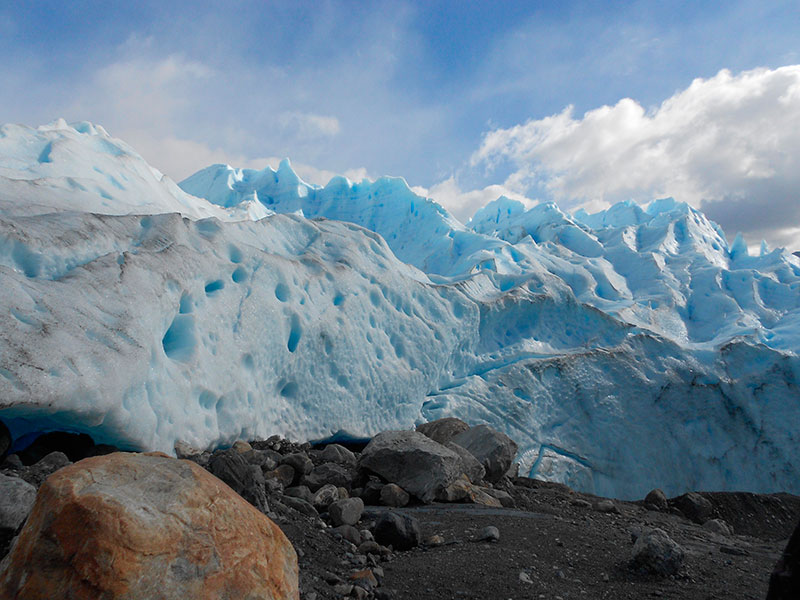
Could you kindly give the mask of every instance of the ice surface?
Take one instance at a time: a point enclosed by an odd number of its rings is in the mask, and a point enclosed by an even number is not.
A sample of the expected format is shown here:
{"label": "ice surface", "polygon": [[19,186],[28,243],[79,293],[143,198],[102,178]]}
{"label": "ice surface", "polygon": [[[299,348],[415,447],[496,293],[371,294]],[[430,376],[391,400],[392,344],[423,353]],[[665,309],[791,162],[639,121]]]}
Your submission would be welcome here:
{"label": "ice surface", "polygon": [[646,209],[624,202],[598,214],[566,214],[550,203],[529,209],[504,197],[486,206],[465,227],[433,201],[415,195],[400,178],[354,183],[337,176],[324,187],[305,184],[284,161],[277,170],[252,171],[215,164],[176,186],[147,165],[133,150],[95,125],[57,123],[38,129],[7,125],[0,130],[0,348],[0,417],[16,435],[62,428],[90,433],[99,441],[170,452],[178,439],[202,448],[275,433],[306,440],[338,435],[364,436],[448,415],[500,428],[519,442],[522,471],[611,496],[640,497],[656,485],[671,494],[695,488],[800,491],[797,383],[800,373],[800,259],[778,249],[750,256],[742,239],[729,246],[722,231],[699,212],[672,199],[654,201]]}

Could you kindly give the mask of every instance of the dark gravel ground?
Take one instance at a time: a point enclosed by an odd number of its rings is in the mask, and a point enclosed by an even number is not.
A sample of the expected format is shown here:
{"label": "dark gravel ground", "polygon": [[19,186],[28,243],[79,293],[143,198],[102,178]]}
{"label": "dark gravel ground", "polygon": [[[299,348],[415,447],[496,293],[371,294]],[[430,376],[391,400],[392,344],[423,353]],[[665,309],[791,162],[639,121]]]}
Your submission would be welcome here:
{"label": "dark gravel ground", "polygon": [[[419,519],[425,537],[438,535],[443,538],[438,545],[424,545],[406,552],[395,552],[375,563],[383,573],[375,597],[422,600],[459,599],[634,599],[655,597],[681,599],[764,599],[770,574],[800,516],[800,498],[788,495],[761,495],[741,493],[703,493],[713,503],[715,516],[732,524],[736,533],[730,536],[713,533],[677,514],[648,510],[639,503],[614,501],[618,513],[604,513],[595,509],[599,498],[574,492],[563,486],[517,478],[509,489],[517,507],[500,509],[466,504],[433,504],[394,509]],[[280,513],[279,523],[300,553],[302,598],[341,598],[329,582],[346,581],[350,573],[363,568],[363,557],[313,520],[287,512]],[[686,551],[684,565],[676,576],[662,577],[635,572],[628,564],[635,533],[645,527],[660,527]],[[473,541],[485,526],[496,526],[501,534],[498,542]],[[386,508],[368,506],[359,528],[367,528]]]}

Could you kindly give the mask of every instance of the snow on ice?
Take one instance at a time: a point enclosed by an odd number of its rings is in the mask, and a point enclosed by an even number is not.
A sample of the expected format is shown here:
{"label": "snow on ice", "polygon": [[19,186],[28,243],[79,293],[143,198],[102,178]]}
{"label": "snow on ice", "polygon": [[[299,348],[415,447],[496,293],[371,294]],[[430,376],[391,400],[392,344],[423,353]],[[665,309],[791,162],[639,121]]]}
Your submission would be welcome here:
{"label": "snow on ice", "polygon": [[177,439],[202,448],[278,433],[297,439],[322,439],[338,433],[358,437],[448,415],[501,428],[519,442],[521,472],[610,496],[640,497],[656,485],[671,493],[700,488],[800,492],[799,443],[800,260],[781,249],[750,256],[740,236],[730,247],[722,231],[695,209],[671,199],[653,201],[646,209],[624,202],[598,214],[566,214],[549,202],[527,210],[518,202],[500,197],[463,225],[432,200],[416,196],[400,178],[354,183],[338,176],[323,187],[303,183],[285,160],[276,171],[211,166],[177,185],[151,167],[131,148],[95,125],[58,122],[38,129],[9,125],[0,128],[0,351],[0,416],[17,438],[52,429],[87,432],[99,442],[171,452]]}

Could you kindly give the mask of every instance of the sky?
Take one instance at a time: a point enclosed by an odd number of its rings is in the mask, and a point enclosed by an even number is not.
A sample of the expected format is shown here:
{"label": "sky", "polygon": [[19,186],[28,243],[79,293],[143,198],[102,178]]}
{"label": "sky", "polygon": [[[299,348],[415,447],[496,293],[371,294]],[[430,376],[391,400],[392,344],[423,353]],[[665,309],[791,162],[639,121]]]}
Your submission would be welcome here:
{"label": "sky", "polygon": [[151,164],[177,181],[214,162],[261,169],[289,156],[297,172],[310,183],[324,184],[335,173],[355,179],[401,175],[417,192],[434,198],[465,222],[477,208],[503,194],[530,204],[552,200],[568,213],[581,207],[594,212],[626,198],[643,204],[668,195],[699,208],[723,227],[730,239],[740,230],[752,246],[764,239],[772,246],[800,249],[800,2],[653,2],[474,2],[429,0],[418,2],[167,2],[95,2],[0,2],[0,121],[36,126],[58,119],[93,121],[136,148]]}

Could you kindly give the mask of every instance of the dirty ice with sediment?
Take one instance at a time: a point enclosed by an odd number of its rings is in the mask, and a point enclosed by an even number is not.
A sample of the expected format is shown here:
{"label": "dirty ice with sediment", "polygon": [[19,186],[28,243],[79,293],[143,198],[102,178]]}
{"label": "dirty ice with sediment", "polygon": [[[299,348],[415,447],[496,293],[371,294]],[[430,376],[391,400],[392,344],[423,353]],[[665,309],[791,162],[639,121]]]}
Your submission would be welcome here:
{"label": "dirty ice with sediment", "polygon": [[132,148],[94,124],[57,122],[38,128],[5,124],[0,132],[0,414],[20,446],[43,430],[71,430],[126,448],[171,451],[178,440],[202,449],[279,433],[297,440],[361,437],[446,416],[492,425],[520,443],[520,473],[608,496],[636,498],[657,486],[674,495],[690,489],[800,492],[800,393],[800,259],[780,248],[751,255],[741,236],[730,245],[720,228],[691,206],[671,199],[654,200],[646,208],[623,202],[597,214],[567,214],[550,202],[530,208],[501,196],[463,225],[433,200],[416,195],[400,177],[354,182],[336,176],[325,187],[304,183],[287,162],[259,171],[214,164],[177,185],[152,167]]}

